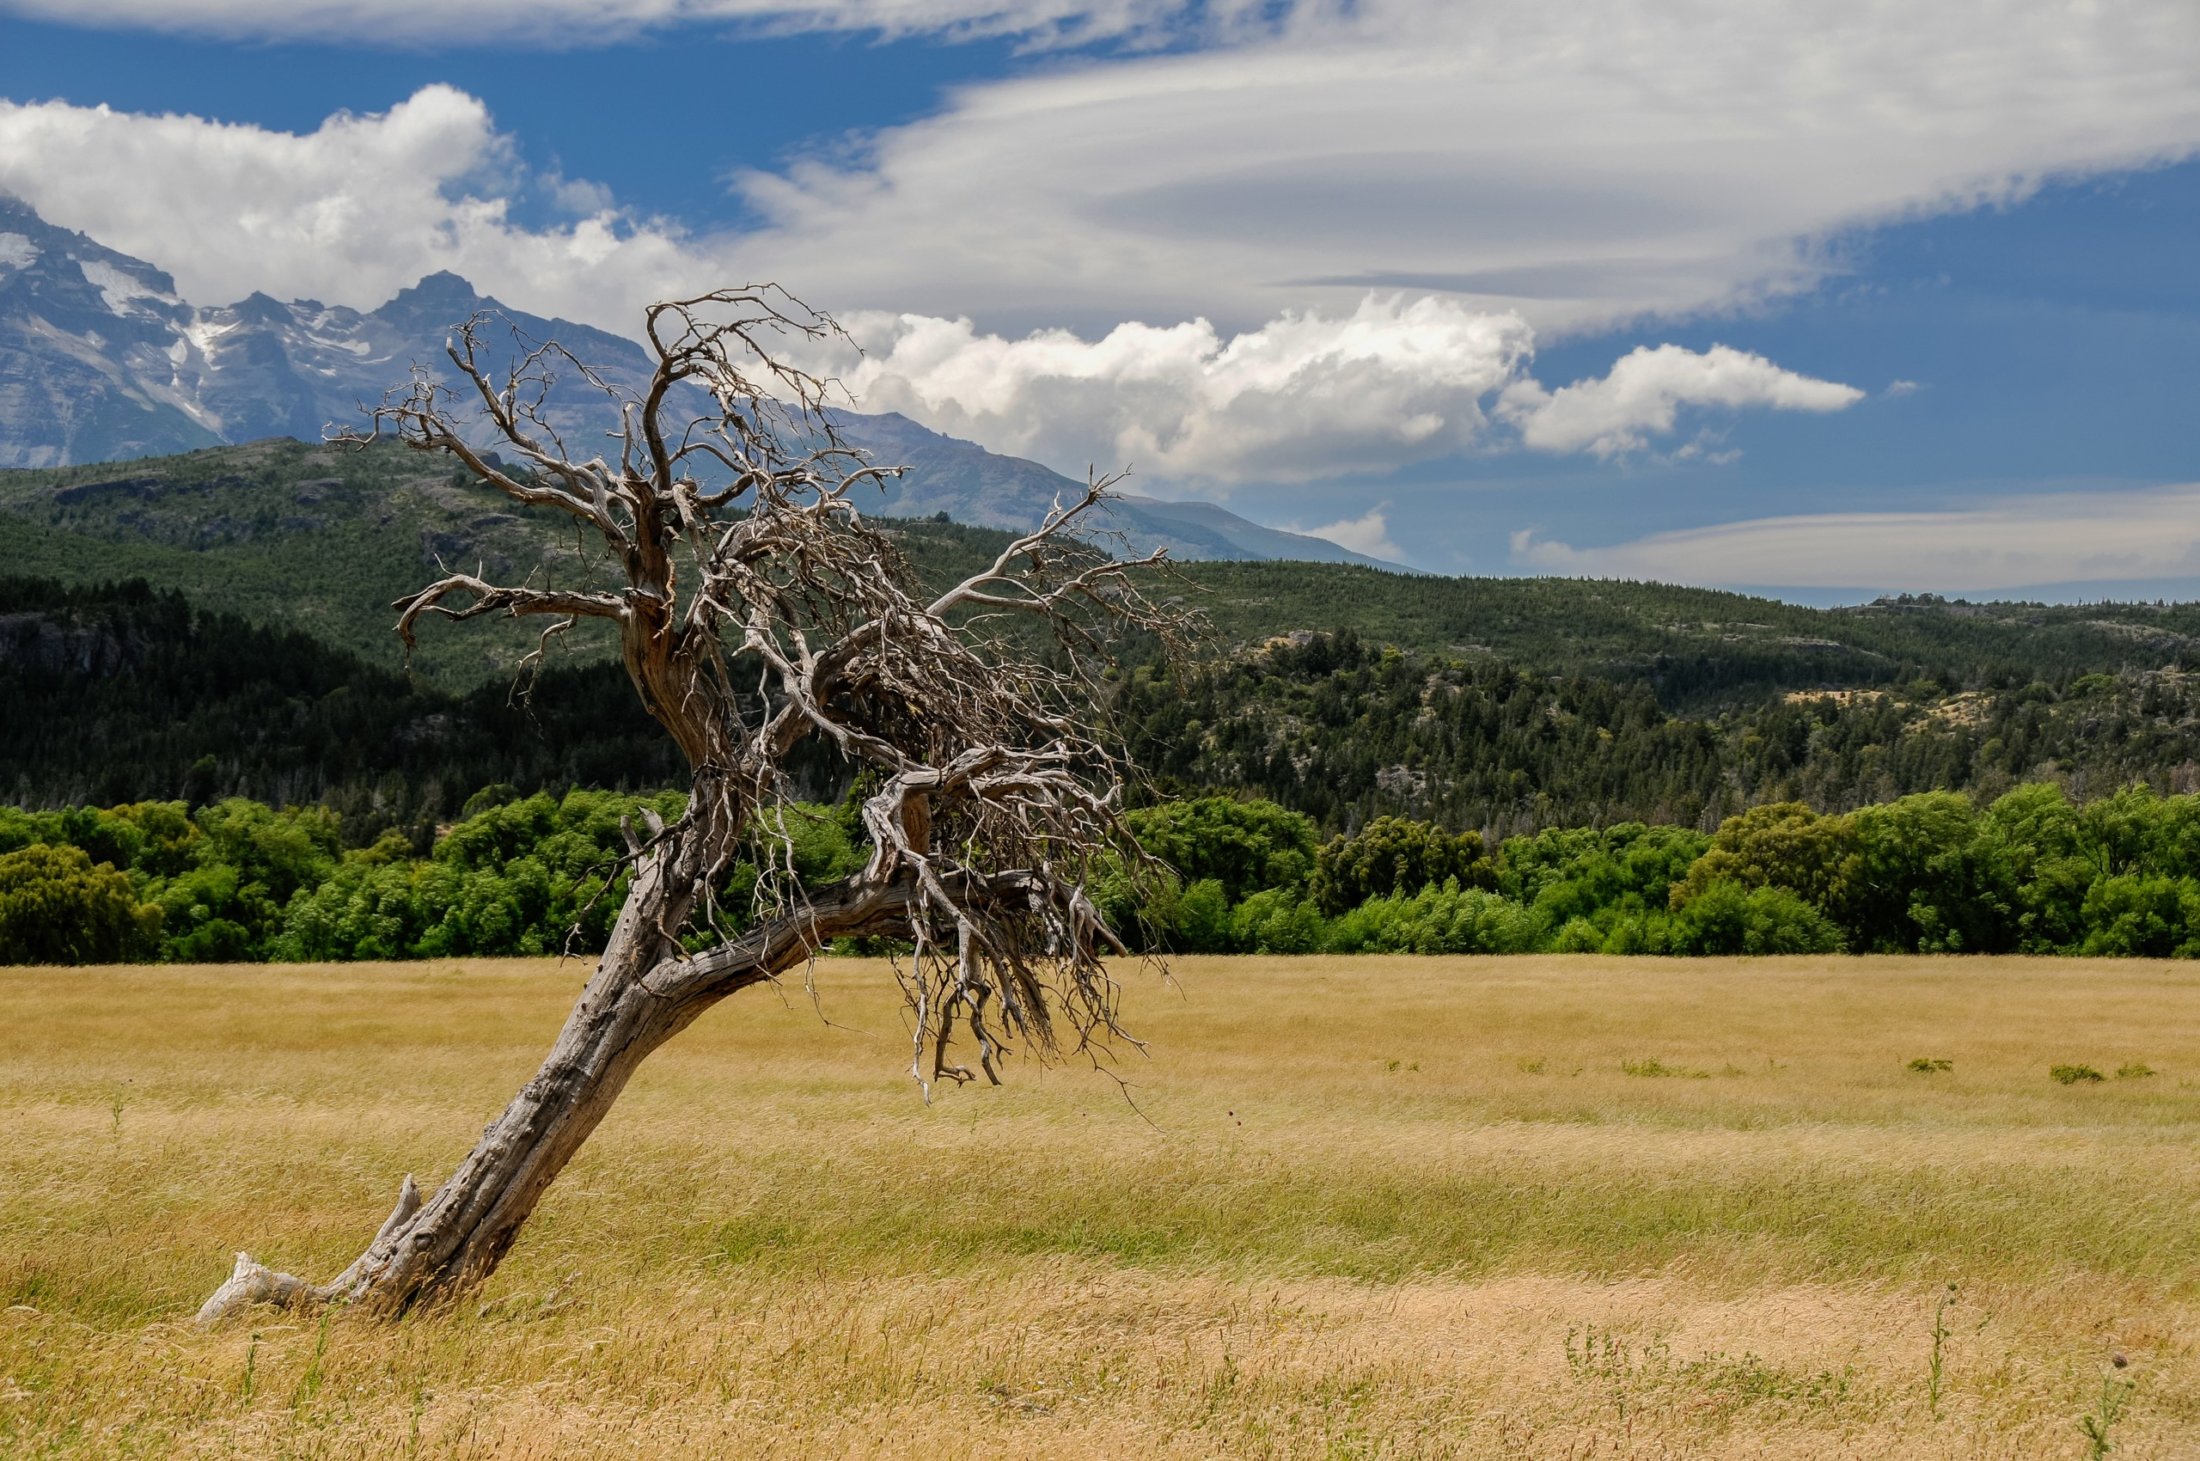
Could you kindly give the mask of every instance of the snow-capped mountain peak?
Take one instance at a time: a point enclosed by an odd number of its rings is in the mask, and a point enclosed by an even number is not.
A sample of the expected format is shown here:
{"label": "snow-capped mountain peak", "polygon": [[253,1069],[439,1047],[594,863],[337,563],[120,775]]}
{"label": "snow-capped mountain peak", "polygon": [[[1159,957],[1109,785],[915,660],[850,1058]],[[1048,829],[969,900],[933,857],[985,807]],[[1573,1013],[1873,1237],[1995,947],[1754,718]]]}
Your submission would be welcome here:
{"label": "snow-capped mountain peak", "polygon": [[[454,327],[479,311],[493,310],[532,341],[557,340],[615,387],[639,390],[647,381],[650,361],[636,343],[571,321],[539,318],[501,306],[455,273],[433,272],[369,313],[307,299],[285,302],[257,292],[234,304],[201,309],[178,297],[171,277],[156,267],[46,222],[25,204],[0,194],[0,466],[37,467],[140,457],[278,436],[317,440],[334,428],[362,425],[388,391],[406,384],[415,365],[446,375],[445,344]],[[915,517],[944,512],[964,523],[1020,529],[1036,526],[1059,496],[1081,486],[1041,465],[942,435],[906,418],[848,413],[840,417],[848,441],[913,469],[881,495],[882,510]],[[1267,529],[1211,504],[1124,499],[1113,507],[1114,524],[1138,550],[1164,544],[1186,558],[1291,558],[1376,563],[1321,540]],[[583,441],[613,422],[595,388],[568,378],[549,391],[545,414],[568,440]]]}

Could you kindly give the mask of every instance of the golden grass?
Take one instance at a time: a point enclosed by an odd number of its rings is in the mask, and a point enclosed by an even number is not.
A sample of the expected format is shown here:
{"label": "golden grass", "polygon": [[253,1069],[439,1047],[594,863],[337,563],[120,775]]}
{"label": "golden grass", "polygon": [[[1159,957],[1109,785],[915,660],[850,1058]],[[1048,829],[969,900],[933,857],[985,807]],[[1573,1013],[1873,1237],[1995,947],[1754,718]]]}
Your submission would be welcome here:
{"label": "golden grass", "polygon": [[[188,1322],[237,1249],[324,1278],[349,1259],[386,1210],[401,1172],[442,1173],[535,1065],[582,973],[548,963],[0,971],[0,1453],[337,1456],[842,1455],[2084,1456],[2112,1351],[2130,1357],[2118,1455],[2200,1454],[2200,970],[2147,964],[2006,960],[1617,961],[1556,958],[1183,960],[1178,989],[1133,982],[1129,1014],[1153,1050],[1124,1064],[1147,1122],[1091,1071],[1017,1068],[1010,1086],[916,1100],[890,985],[875,965],[822,966],[823,1023],[799,988],[736,998],[652,1060],[476,1304],[392,1326],[268,1314],[203,1335]],[[1954,1282],[1938,1417],[1926,1394],[1935,1303]],[[2062,1087],[2049,1065],[2135,1063],[2159,1074]]]}

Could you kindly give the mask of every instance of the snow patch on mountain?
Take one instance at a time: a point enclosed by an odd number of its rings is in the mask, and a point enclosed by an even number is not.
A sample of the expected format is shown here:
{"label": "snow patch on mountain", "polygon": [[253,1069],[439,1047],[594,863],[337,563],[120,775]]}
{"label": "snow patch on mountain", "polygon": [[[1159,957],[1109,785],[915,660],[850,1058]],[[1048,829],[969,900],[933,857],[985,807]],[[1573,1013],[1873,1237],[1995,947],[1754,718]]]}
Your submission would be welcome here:
{"label": "snow patch on mountain", "polygon": [[98,290],[111,312],[121,316],[142,312],[141,301],[152,301],[174,307],[183,303],[178,296],[148,284],[145,280],[105,262],[96,259],[76,261],[85,280]]}

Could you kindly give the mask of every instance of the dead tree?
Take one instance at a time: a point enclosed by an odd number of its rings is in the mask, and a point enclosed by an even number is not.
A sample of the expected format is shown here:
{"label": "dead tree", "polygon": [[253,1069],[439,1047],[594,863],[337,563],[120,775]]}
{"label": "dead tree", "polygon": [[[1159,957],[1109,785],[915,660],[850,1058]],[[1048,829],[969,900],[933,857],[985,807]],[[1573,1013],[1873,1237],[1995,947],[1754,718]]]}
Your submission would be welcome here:
{"label": "dead tree", "polygon": [[[376,412],[374,432],[453,459],[482,488],[565,516],[602,541],[608,567],[598,587],[499,583],[453,572],[396,606],[407,645],[424,617],[544,616],[544,640],[586,618],[611,625],[640,701],[683,751],[693,784],[680,818],[629,832],[631,885],[596,968],[543,1064],[439,1189],[424,1199],[408,1175],[395,1208],[355,1263],[323,1285],[272,1271],[244,1255],[198,1316],[205,1323],[250,1302],[343,1303],[388,1315],[465,1293],[493,1272],[541,1198],[649,1054],[725,997],[790,971],[837,937],[884,936],[914,950],[894,962],[908,1002],[918,1081],[997,1079],[1004,1052],[1096,1051],[1117,1035],[1117,990],[1101,956],[1120,947],[1087,894],[1097,870],[1133,856],[1119,813],[1125,768],[1089,722],[1096,651],[1124,630],[1175,639],[1183,621],[1141,589],[1140,565],[1095,553],[1078,537],[1110,485],[1099,480],[963,583],[929,594],[892,539],[858,511],[859,492],[892,474],[840,441],[820,378],[788,362],[785,352],[836,337],[834,323],[768,286],[652,306],[645,321],[654,370],[642,390],[619,390],[554,343],[523,349],[507,368],[490,365],[478,316],[448,343],[456,391],[421,372]],[[788,800],[788,758],[804,745],[842,759],[863,780],[867,865],[832,886],[798,886],[790,861],[762,877],[753,909],[721,909],[715,895],[744,848],[768,842]],[[557,375],[601,389],[618,411],[607,452],[577,459],[543,405]],[[1050,635],[1015,633],[1014,621],[1033,621]]]}

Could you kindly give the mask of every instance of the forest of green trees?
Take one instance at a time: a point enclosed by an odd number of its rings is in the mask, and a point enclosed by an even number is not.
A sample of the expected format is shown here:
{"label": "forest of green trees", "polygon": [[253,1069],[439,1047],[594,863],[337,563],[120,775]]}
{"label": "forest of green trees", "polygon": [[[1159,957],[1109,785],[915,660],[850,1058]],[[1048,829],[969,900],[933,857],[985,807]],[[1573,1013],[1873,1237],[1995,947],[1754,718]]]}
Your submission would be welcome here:
{"label": "forest of green trees", "polygon": [[[1840,626],[1826,612],[1643,585],[1383,582],[1360,615],[1422,621],[1413,649],[1344,629],[1221,641],[1189,668],[1128,654],[1105,707],[1146,776],[1132,820],[1141,843],[1175,872],[1166,889],[1133,896],[1127,875],[1102,892],[1125,931],[1147,946],[1188,951],[2006,951],[2175,955],[2200,943],[2200,679],[2185,610],[1887,603],[1858,618],[1838,645],[1802,632]],[[0,577],[0,821],[0,961],[324,959],[582,951],[602,938],[616,904],[620,823],[682,778],[677,755],[613,662],[568,662],[530,686],[449,687],[137,582],[84,586]],[[825,763],[797,766],[793,794],[811,800],[781,826],[807,878],[836,877],[856,855],[846,774]],[[1296,581],[1275,565],[1211,565],[1218,620],[1254,628]],[[1425,647],[1452,631],[1449,615],[1509,649]],[[1764,623],[1686,618],[1742,611]]]}
{"label": "forest of green trees", "polygon": [[1550,827],[1641,822],[1707,827],[1759,803],[1793,800],[1837,812],[1928,790],[1964,790],[1984,802],[2026,782],[2058,780],[2082,800],[2140,781],[2165,792],[2192,790],[2200,760],[2200,678],[2172,670],[2064,670],[2047,679],[2009,670],[1956,687],[1913,675],[1882,687],[1796,690],[1745,700],[1724,711],[1689,716],[1671,711],[1648,681],[1554,672],[1518,662],[1411,654],[1345,633],[1299,636],[1186,677],[1134,671],[1118,697],[1134,760],[1173,792],[1223,788],[1267,797],[1311,816],[1328,832],[1394,813],[1505,836]]}
{"label": "forest of green trees", "polygon": [[[1132,657],[1108,707],[1161,795],[1258,795],[1311,816],[1324,836],[1393,814],[1506,837],[1553,826],[1669,823],[1706,829],[1749,806],[1788,799],[1839,812],[1925,790],[1962,790],[1985,802],[2024,782],[2057,780],[2082,801],[2140,780],[2165,793],[2200,786],[2200,675],[2150,656],[2121,661],[2095,645],[2082,656],[2052,637],[2034,665],[1964,648],[1969,620],[1958,618],[1946,653],[1884,666],[1885,678],[1833,687],[1786,666],[1788,689],[1755,690],[1687,710],[1706,684],[1764,669],[1756,645],[1637,672],[1493,656],[1404,651],[1350,632],[1296,633],[1174,673]],[[330,808],[354,845],[399,829],[420,854],[481,786],[640,791],[677,783],[682,771],[672,744],[641,710],[618,664],[572,662],[549,669],[527,695],[503,679],[461,692],[374,666],[304,633],[260,627],[138,582],[87,588],[0,577],[0,803],[41,807],[234,798]],[[804,769],[798,795],[830,801],[846,790],[828,765]]]}
{"label": "forest of green trees", "polygon": [[[1129,814],[1140,845],[1172,871],[1159,885],[1121,872],[1098,889],[1104,910],[1138,945],[1181,952],[1627,953],[1700,955],[1837,952],[2016,953],[2191,957],[2200,949],[2200,797],[2132,788],[2080,805],[2055,785],[2033,783],[1981,803],[1959,792],[1926,792],[1833,814],[1791,802],[1756,805],[1710,832],[1637,822],[1540,830],[1487,845],[1479,834],[1389,815],[1324,840],[1313,818],[1265,800],[1204,796],[1165,801]],[[585,791],[521,796],[507,786],[478,794],[423,857],[399,831],[348,848],[337,813],[228,799],[196,808],[165,801],[36,813],[0,809],[0,963],[322,960],[589,952],[601,946],[623,890],[618,880],[621,823],[679,811],[679,796]],[[793,806],[757,834],[755,850],[721,893],[728,921],[738,923],[764,859],[788,860],[811,887],[852,870],[859,855],[853,802]]]}

